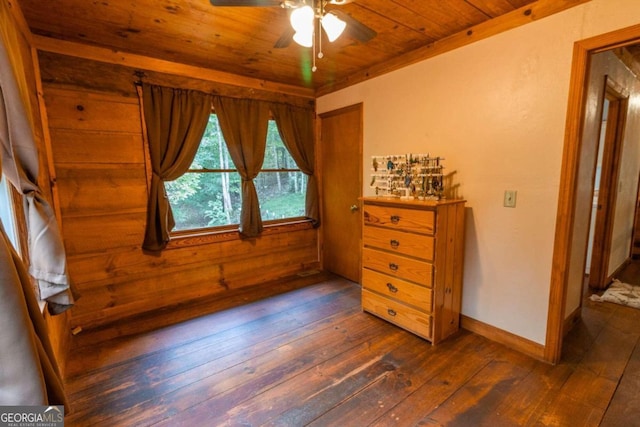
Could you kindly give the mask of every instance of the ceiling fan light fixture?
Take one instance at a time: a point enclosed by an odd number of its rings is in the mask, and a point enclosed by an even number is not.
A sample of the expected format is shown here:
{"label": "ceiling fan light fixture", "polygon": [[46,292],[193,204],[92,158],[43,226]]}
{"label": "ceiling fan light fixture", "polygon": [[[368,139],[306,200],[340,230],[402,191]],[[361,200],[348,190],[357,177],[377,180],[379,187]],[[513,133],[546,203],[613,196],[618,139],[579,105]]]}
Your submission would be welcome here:
{"label": "ceiling fan light fixture", "polygon": [[305,47],[312,47],[313,45],[313,30],[311,29],[307,31],[296,31],[294,35],[293,36],[293,40],[299,45]]}
{"label": "ceiling fan light fixture", "polygon": [[336,40],[342,33],[346,27],[346,22],[337,17],[334,13],[328,12],[321,19],[321,23],[322,27],[327,35],[329,41],[332,42]]}
{"label": "ceiling fan light fixture", "polygon": [[306,5],[299,8],[294,9],[291,13],[290,18],[290,22],[294,30],[298,33],[311,33],[313,30],[314,12],[311,6]]}

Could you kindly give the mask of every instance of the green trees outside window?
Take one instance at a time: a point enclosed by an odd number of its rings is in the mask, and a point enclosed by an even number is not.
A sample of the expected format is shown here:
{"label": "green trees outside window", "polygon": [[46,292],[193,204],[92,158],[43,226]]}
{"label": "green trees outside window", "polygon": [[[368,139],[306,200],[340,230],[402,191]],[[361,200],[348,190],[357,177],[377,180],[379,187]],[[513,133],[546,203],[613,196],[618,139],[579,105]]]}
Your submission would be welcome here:
{"label": "green trees outside window", "polygon": [[[240,178],[228,152],[216,115],[212,114],[198,150],[189,170],[178,179],[165,184],[169,200],[173,211],[176,224],[174,231],[192,230],[238,224],[241,205],[241,191]],[[300,171],[281,140],[275,121],[269,120],[265,156],[261,171],[255,179],[255,184],[260,204],[262,220],[281,220],[304,217],[307,176]]]}

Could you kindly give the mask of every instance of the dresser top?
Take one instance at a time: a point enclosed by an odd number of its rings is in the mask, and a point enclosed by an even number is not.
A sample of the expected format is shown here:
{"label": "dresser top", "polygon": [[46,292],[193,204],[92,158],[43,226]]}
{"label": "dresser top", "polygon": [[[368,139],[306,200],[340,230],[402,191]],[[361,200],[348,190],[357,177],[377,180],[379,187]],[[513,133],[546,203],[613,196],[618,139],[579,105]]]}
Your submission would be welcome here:
{"label": "dresser top", "polygon": [[363,203],[370,204],[392,206],[397,206],[417,208],[424,207],[432,207],[432,208],[440,206],[461,203],[463,204],[467,201],[463,199],[445,199],[437,201],[435,200],[402,199],[395,197],[383,197],[378,196],[374,197],[362,197]]}

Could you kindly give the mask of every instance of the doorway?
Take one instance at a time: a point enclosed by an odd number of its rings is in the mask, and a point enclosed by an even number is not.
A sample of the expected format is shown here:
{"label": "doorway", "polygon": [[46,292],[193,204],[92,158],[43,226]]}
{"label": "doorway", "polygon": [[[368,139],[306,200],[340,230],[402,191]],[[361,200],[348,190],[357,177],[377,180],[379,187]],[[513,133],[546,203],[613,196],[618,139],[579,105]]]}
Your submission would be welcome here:
{"label": "doorway", "polygon": [[[565,316],[568,294],[573,272],[578,271],[581,289],[585,266],[587,233],[584,233],[584,246],[574,246],[576,236],[580,237],[582,231],[576,232],[577,228],[584,225],[582,220],[577,220],[577,214],[583,215],[583,210],[577,208],[578,204],[584,207],[585,193],[588,198],[588,206],[592,205],[593,181],[589,181],[590,189],[584,190],[584,180],[580,180],[582,171],[588,168],[593,172],[594,162],[588,165],[583,162],[586,147],[583,143],[584,131],[583,126],[586,120],[588,111],[587,104],[590,74],[589,69],[594,54],[610,51],[615,48],[640,44],[640,26],[634,26],[580,41],[575,43],[570,85],[564,146],[561,171],[558,204],[557,208],[556,235],[554,243],[548,315],[544,359],[552,363],[560,362]],[[635,179],[633,185],[638,185]]]}
{"label": "doorway", "polygon": [[362,104],[359,104],[329,112],[320,115],[320,130],[321,134],[320,157],[322,176],[321,190],[322,222],[322,263],[325,270],[332,272],[360,284],[361,269],[360,264],[361,251],[360,246],[362,225],[360,207],[360,200],[362,193],[362,171],[363,119]]}

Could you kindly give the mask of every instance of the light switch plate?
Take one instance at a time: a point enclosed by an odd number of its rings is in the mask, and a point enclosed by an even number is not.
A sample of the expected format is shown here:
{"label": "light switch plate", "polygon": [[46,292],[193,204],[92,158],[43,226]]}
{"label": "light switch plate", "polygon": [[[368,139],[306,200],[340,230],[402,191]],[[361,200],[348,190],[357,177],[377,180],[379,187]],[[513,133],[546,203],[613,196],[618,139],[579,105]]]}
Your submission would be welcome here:
{"label": "light switch plate", "polygon": [[505,190],[504,195],[504,207],[508,207],[515,208],[516,206],[516,201],[517,191],[513,190]]}

